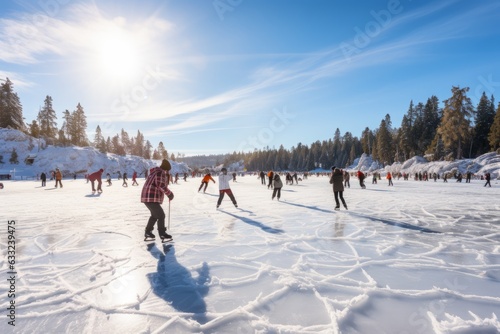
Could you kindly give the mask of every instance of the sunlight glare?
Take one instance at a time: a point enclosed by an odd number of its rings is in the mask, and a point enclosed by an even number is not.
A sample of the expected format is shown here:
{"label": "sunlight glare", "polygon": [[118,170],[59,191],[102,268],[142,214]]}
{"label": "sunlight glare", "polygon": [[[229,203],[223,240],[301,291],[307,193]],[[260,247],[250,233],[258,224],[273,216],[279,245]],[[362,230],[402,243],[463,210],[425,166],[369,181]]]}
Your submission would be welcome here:
{"label": "sunlight glare", "polygon": [[122,29],[115,27],[104,33],[99,38],[96,46],[97,56],[97,63],[100,73],[112,80],[128,81],[133,79],[134,75],[140,70],[140,60],[138,56],[137,43],[134,42],[133,36]]}

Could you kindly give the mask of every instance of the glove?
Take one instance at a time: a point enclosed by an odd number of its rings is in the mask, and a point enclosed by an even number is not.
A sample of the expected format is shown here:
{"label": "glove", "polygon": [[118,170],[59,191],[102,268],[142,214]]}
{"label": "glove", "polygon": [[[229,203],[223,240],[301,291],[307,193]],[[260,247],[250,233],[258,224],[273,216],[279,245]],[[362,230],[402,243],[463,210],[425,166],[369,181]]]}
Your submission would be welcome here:
{"label": "glove", "polygon": [[172,192],[168,195],[167,196],[171,202],[173,200],[174,196],[173,192]]}

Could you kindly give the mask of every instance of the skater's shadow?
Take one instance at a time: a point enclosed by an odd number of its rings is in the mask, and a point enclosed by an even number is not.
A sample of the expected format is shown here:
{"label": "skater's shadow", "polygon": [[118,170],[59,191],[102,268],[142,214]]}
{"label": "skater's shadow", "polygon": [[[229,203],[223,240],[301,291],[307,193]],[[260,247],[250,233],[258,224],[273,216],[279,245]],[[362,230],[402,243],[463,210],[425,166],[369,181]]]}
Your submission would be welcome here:
{"label": "skater's shadow", "polygon": [[97,193],[95,194],[90,194],[84,196],[86,197],[100,197],[101,195],[101,193]]}
{"label": "skater's shadow", "polygon": [[289,205],[300,207],[308,209],[316,210],[321,212],[328,213],[334,213],[334,211],[319,208],[316,206],[308,206],[300,204],[289,202],[280,202]]}
{"label": "skater's shadow", "polygon": [[368,219],[374,221],[380,222],[385,224],[399,227],[407,229],[414,230],[426,233],[442,233],[442,232],[410,224],[409,223],[399,222],[387,219],[383,219],[366,215],[352,212],[347,212],[352,216]]}
{"label": "skater's shadow", "polygon": [[179,312],[192,313],[195,320],[200,324],[204,324],[208,321],[206,316],[207,308],[204,298],[208,293],[209,289],[207,284],[210,280],[209,267],[205,261],[199,270],[197,279],[193,278],[189,270],[177,262],[174,245],[170,244],[163,245],[163,253],[158,249],[155,243],[146,246],[151,255],[158,260],[157,268],[157,272],[153,273],[147,274],[153,293],[164,300]]}
{"label": "skater's shadow", "polygon": [[250,225],[258,227],[261,229],[265,232],[275,234],[280,234],[285,232],[284,230],[270,227],[252,219],[245,217],[239,216],[235,214],[222,210],[220,210],[221,212],[238,219]]}

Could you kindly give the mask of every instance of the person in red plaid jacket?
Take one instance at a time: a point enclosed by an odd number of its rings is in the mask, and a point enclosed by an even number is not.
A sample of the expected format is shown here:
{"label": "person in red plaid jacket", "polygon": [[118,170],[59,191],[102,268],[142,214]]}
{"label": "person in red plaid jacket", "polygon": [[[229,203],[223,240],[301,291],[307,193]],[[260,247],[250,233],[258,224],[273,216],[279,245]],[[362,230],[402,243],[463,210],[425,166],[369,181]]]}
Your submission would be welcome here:
{"label": "person in red plaid jacket", "polygon": [[156,236],[152,233],[155,223],[158,222],[157,228],[158,230],[159,236],[162,240],[167,239],[172,239],[172,236],[166,233],[165,222],[165,213],[161,205],[164,199],[164,195],[166,195],[170,201],[174,199],[174,195],[168,188],[168,179],[169,181],[168,171],[172,168],[168,160],[164,159],[159,167],[155,167],[151,169],[148,177],[143,187],[141,195],[141,202],[144,203],[151,213],[149,220],[145,229],[145,240],[154,240]]}

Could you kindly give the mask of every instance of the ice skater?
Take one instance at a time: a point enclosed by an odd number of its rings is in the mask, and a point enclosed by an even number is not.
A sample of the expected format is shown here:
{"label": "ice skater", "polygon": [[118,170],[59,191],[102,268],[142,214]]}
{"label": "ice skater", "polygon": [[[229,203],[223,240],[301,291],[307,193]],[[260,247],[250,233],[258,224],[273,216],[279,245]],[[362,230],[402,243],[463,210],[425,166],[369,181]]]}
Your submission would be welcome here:
{"label": "ice skater", "polygon": [[491,182],[490,184],[491,176],[489,172],[485,174],[485,178],[486,182],[484,186],[485,188],[488,184],[489,187],[491,187]]}
{"label": "ice skater", "polygon": [[333,190],[336,204],[335,210],[339,210],[340,208],[339,197],[342,202],[343,205],[346,210],[348,209],[345,201],[343,197],[344,186],[343,183],[343,172],[339,169],[334,166],[330,169],[332,169],[332,175],[330,179],[330,184],[334,185],[333,186]]}
{"label": "ice skater", "polygon": [[152,168],[142,190],[141,197],[141,201],[149,210],[151,214],[145,229],[145,241],[154,240],[155,236],[153,230],[156,223],[159,236],[163,241],[172,239],[171,235],[167,234],[165,224],[165,213],[161,205],[164,199],[164,195],[168,196],[169,201],[173,201],[174,195],[168,188],[168,184],[169,180],[168,175],[168,171],[172,168],[168,160],[164,159],[159,167]]}
{"label": "ice skater", "polygon": [[124,187],[128,187],[128,182],[127,184],[128,177],[127,179],[127,174],[128,173],[124,172],[122,178],[123,176],[123,181],[122,186]]}
{"label": "ice skater", "polygon": [[42,187],[45,187],[46,185],[46,179],[47,177],[45,173],[43,171],[40,176],[40,178],[42,182]]}
{"label": "ice skater", "polygon": [[139,186],[138,182],[137,181],[137,172],[135,171],[133,172],[132,181],[132,186],[135,186],[133,185]]}
{"label": "ice skater", "polygon": [[102,193],[102,175],[104,170],[102,168],[97,171],[93,173],[88,176],[88,180],[91,182],[92,190],[93,195],[96,191],[94,182],[97,181],[97,191],[98,193]]}
{"label": "ice skater", "polygon": [[366,187],[364,183],[365,175],[361,170],[358,170],[357,175],[359,182],[360,186],[362,189],[366,189]]}
{"label": "ice skater", "polygon": [[386,176],[387,181],[388,179],[388,184],[389,186],[393,186],[392,177],[392,176],[390,172],[388,172]]}
{"label": "ice skater", "polygon": [[199,193],[203,187],[204,186],[203,192],[205,193],[208,186],[208,182],[211,180],[214,184],[216,183],[214,179],[212,177],[210,173],[207,173],[203,178],[200,186],[198,190]]}
{"label": "ice skater", "polygon": [[217,207],[218,209],[223,199],[225,194],[227,193],[235,207],[238,207],[236,200],[231,190],[229,184],[230,179],[231,181],[231,176],[227,174],[227,169],[222,167],[221,172],[222,172],[219,176],[219,197],[216,208]]}
{"label": "ice skater", "polygon": [[273,181],[274,188],[273,190],[272,199],[273,201],[276,196],[279,202],[281,195],[281,189],[283,186],[283,184],[280,177],[277,173],[275,173]]}
{"label": "ice skater", "polygon": [[110,173],[107,173],[106,176],[106,181],[108,184],[108,186],[111,186],[112,184],[111,177]]}
{"label": "ice skater", "polygon": [[56,181],[55,188],[57,188],[59,183],[61,188],[63,187],[62,182],[63,175],[59,169],[60,168],[56,168],[54,175]]}

